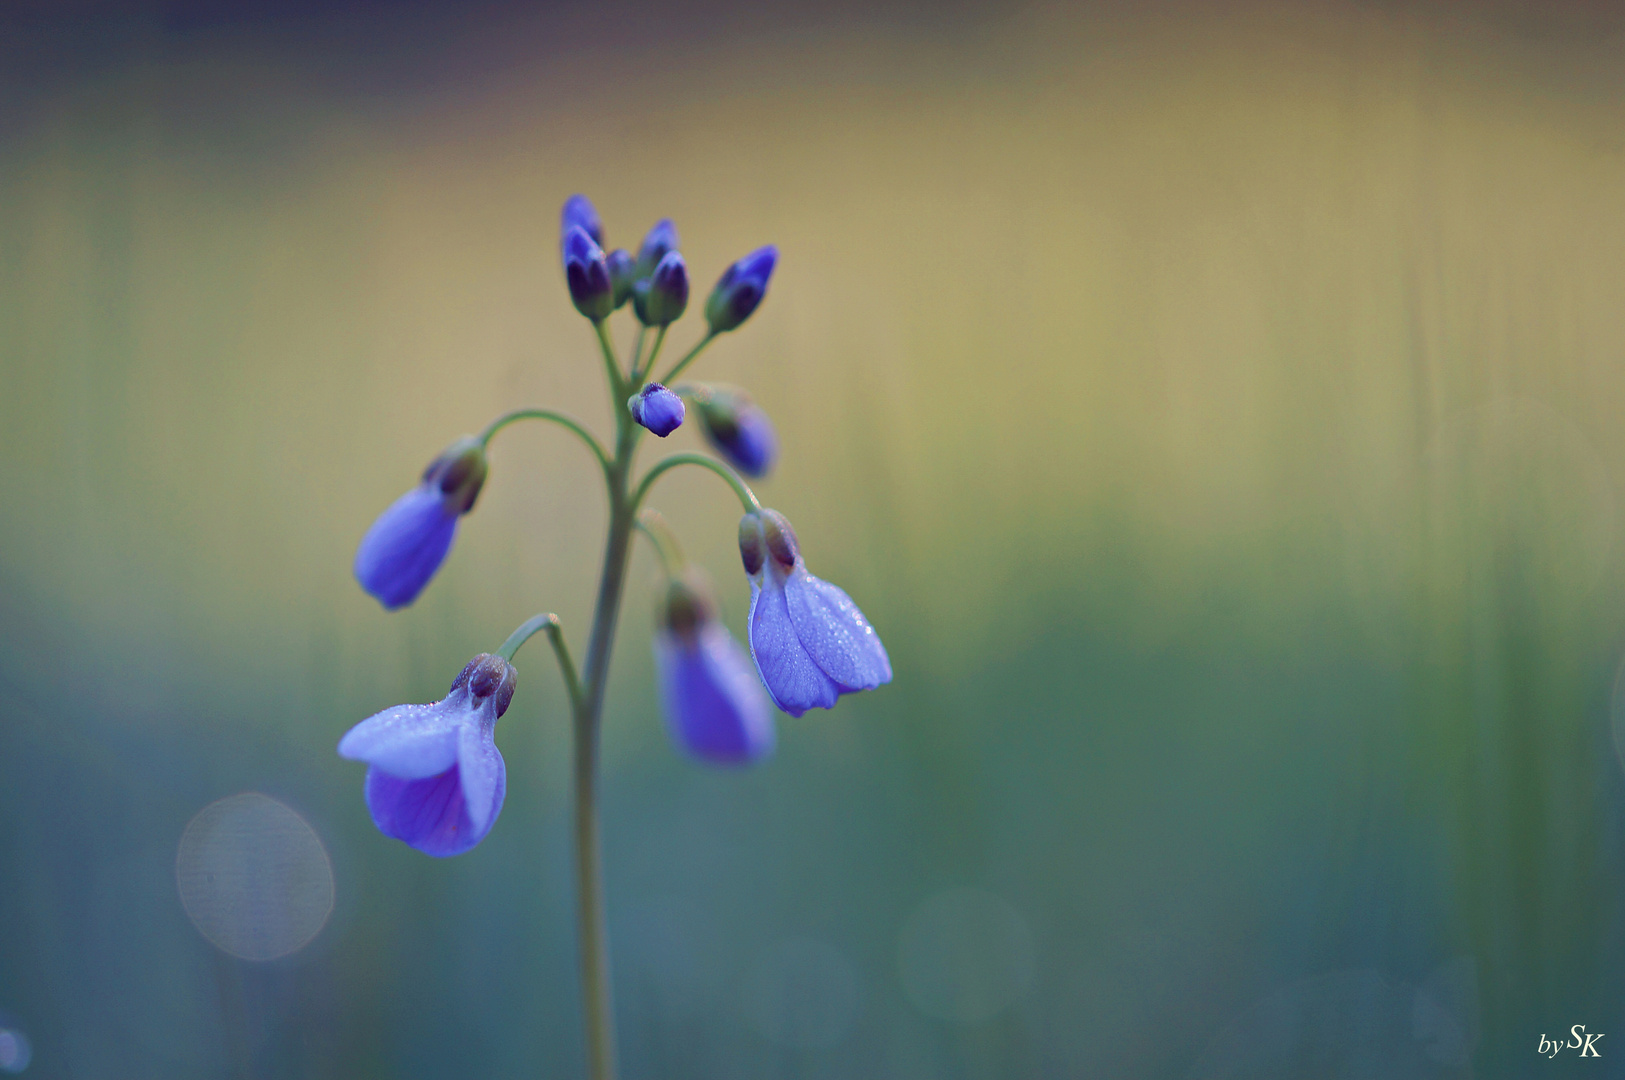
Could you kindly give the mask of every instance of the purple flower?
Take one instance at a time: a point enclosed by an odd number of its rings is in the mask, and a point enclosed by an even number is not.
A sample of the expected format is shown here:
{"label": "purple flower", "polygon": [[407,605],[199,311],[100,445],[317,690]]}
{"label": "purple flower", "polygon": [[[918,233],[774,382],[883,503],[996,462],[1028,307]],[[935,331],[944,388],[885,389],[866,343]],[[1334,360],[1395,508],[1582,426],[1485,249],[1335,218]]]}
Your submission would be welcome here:
{"label": "purple flower", "polygon": [[764,684],[780,708],[795,717],[814,707],[830,708],[841,694],[876,688],[892,679],[888,655],[871,625],[843,590],[808,573],[794,533],[786,519],[775,510],[746,514],[740,525],[740,553],[753,590],[747,628],[752,654]]}
{"label": "purple flower", "polygon": [[673,582],[654,647],[667,728],[675,744],[694,757],[717,764],[749,764],[770,755],[775,745],[775,733],[768,700],[745,652],[715,616],[715,607],[702,583],[693,579]]}
{"label": "purple flower", "polygon": [[636,274],[639,279],[649,278],[667,255],[678,250],[679,246],[678,234],[672,219],[662,219],[653,226],[642,241],[637,257]]}
{"label": "purple flower", "polygon": [[561,248],[572,227],[581,227],[596,244],[602,245],[604,241],[604,232],[601,220],[594,206],[585,195],[576,194],[567,199],[561,210],[560,225]]}
{"label": "purple flower", "polygon": [[650,382],[628,400],[628,408],[634,420],[657,436],[664,438],[681,425],[685,416],[685,405],[679,397],[661,384]]}
{"label": "purple flower", "polygon": [[353,564],[354,575],[365,591],[374,596],[387,609],[394,610],[414,602],[438,569],[454,541],[458,518],[471,509],[485,480],[488,466],[484,449],[476,438],[464,438],[454,443],[428,466],[419,485],[398,499],[377,518],[360,543]]}
{"label": "purple flower", "polygon": [[606,318],[614,309],[613,299],[614,294],[603,252],[585,229],[574,225],[566,234],[563,243],[563,260],[567,284],[572,300],[580,313],[596,322]]}
{"label": "purple flower", "polygon": [[672,251],[664,256],[650,277],[645,281],[637,281],[633,287],[634,310],[639,320],[648,326],[665,326],[680,318],[686,308],[689,296],[689,281],[684,260],[679,253]]}
{"label": "purple flower", "polygon": [[337,744],[340,756],[369,763],[364,792],[369,811],[380,831],[430,855],[443,857],[464,853],[488,834],[500,811],[505,795],[505,764],[494,742],[494,724],[505,712],[513,696],[517,673],[507,661],[490,654],[479,654],[465,666],[442,701],[426,705],[398,705],[378,713],[353,727]]}
{"label": "purple flower", "polygon": [[702,384],[687,391],[698,408],[702,429],[711,445],[731,464],[742,473],[753,478],[765,476],[775,463],[778,447],[776,432],[769,418],[744,391],[728,386]]}
{"label": "purple flower", "polygon": [[776,264],[777,248],[770,245],[756,250],[731,265],[720,278],[707,302],[706,317],[712,333],[731,331],[743,323],[756,310],[764,296]]}

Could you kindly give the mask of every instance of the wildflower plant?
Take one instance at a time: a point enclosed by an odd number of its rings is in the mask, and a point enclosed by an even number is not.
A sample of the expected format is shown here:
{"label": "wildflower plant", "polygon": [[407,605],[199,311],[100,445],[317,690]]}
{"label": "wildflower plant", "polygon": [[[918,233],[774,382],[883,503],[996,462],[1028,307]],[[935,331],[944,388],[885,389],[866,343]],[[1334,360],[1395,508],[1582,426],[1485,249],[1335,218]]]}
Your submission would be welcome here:
{"label": "wildflower plant", "polygon": [[[456,856],[476,846],[494,827],[506,792],[506,771],[494,730],[515,695],[515,653],[538,631],[546,634],[563,675],[573,726],[574,849],[580,958],[589,1070],[593,1080],[614,1077],[614,1042],[597,811],[599,733],[610,659],[634,532],[651,542],[668,582],[657,612],[654,646],[661,702],[673,743],[701,763],[744,766],[769,756],[776,742],[770,701],[792,717],[891,681],[890,660],[873,627],[843,590],[810,574],[791,524],[778,511],[764,508],[739,473],[759,479],[772,469],[779,451],[776,431],[764,412],[737,387],[673,383],[714,339],[745,324],[766,296],[779,253],[768,245],[728,266],[704,305],[705,332],[658,380],[652,378],[669,329],[688,309],[689,279],[674,223],[663,219],[648,232],[636,253],[603,250],[604,225],[589,199],[576,194],[561,212],[560,255],[570,299],[596,332],[614,419],[614,441],[607,447],[579,421],[555,410],[526,408],[497,417],[479,435],[459,438],[429,464],[419,483],[382,513],[360,542],[353,570],[362,587],[390,611],[408,606],[421,594],[451,550],[459,521],[473,509],[489,471],[487,447],[500,430],[526,419],[560,424],[584,443],[603,475],[609,515],[597,600],[582,668],[576,667],[558,616],[541,612],[515,629],[494,653],[479,653],[466,664],[441,702],[390,707],[354,726],[339,743],[340,755],[367,763],[364,800],[379,830],[431,856]],[[703,574],[686,563],[671,528],[645,501],[660,477],[683,465],[709,470],[728,484],[745,510],[738,528],[741,559],[750,584],[749,655],[717,618],[717,604]],[[698,452],[672,453],[637,476],[634,462],[645,431],[664,439],[696,413],[706,439],[726,462]],[[608,317],[629,306],[638,329],[624,365],[613,346]]]}

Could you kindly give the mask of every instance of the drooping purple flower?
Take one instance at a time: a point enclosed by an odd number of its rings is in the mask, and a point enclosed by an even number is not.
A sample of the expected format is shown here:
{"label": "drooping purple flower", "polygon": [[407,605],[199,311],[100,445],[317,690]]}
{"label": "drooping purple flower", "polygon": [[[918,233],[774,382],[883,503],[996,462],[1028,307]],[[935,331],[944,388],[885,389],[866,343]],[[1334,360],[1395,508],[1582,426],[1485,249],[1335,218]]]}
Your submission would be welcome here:
{"label": "drooping purple flower", "polygon": [[646,326],[665,326],[681,317],[686,308],[689,296],[689,281],[684,260],[679,253],[672,251],[665,255],[647,280],[635,282],[633,286],[633,302],[636,315]]}
{"label": "drooping purple flower", "polygon": [[663,438],[679,427],[684,419],[686,410],[682,399],[659,383],[648,383],[629,399],[628,408],[634,420],[657,436]]}
{"label": "drooping purple flower", "polygon": [[338,753],[343,757],[369,763],[364,792],[369,811],[380,831],[432,856],[445,857],[468,851],[488,834],[500,811],[505,795],[505,764],[494,742],[494,724],[505,713],[514,693],[517,672],[504,658],[481,653],[466,665],[443,700],[427,705],[397,705],[358,723],[338,742]]}
{"label": "drooping purple flower", "polygon": [[711,445],[731,464],[742,473],[753,478],[765,476],[775,463],[778,447],[776,432],[767,414],[742,390],[732,386],[700,384],[686,391],[698,408],[702,429]]}
{"label": "drooping purple flower", "polygon": [[414,602],[438,569],[453,543],[459,517],[471,510],[487,475],[488,465],[484,449],[477,439],[463,438],[454,443],[428,465],[418,486],[398,499],[377,518],[358,546],[353,566],[354,575],[365,591],[374,596],[386,609],[394,610]]}
{"label": "drooping purple flower", "polygon": [[602,245],[604,241],[604,229],[599,215],[591,201],[585,195],[575,194],[568,198],[562,207],[560,219],[561,248],[572,227],[581,227],[596,244]]}
{"label": "drooping purple flower", "polygon": [[605,258],[606,266],[612,287],[613,299],[613,307],[617,310],[631,298],[636,277],[636,259],[624,249],[616,249],[606,254]]}
{"label": "drooping purple flower", "polygon": [[770,755],[775,746],[775,732],[768,700],[743,648],[716,618],[715,605],[703,583],[692,577],[672,583],[654,645],[663,708],[669,733],[676,744],[694,757],[717,764],[749,764]]}
{"label": "drooping purple flower", "polygon": [[651,277],[664,258],[669,254],[679,249],[679,237],[674,223],[669,219],[662,219],[651,228],[642,241],[638,254],[636,267],[637,277],[642,280]]}
{"label": "drooping purple flower", "polygon": [[892,670],[887,653],[871,625],[843,590],[808,573],[794,533],[786,519],[775,510],[747,513],[740,523],[740,551],[753,591],[747,627],[752,654],[764,684],[780,708],[794,717],[813,707],[831,708],[841,694],[876,688],[892,679]]}
{"label": "drooping purple flower", "polygon": [[719,279],[707,301],[706,316],[712,333],[731,331],[748,319],[763,299],[776,264],[777,250],[774,245],[768,245],[754,251],[732,264]]}
{"label": "drooping purple flower", "polygon": [[580,313],[596,322],[606,318],[614,309],[614,292],[603,252],[586,230],[579,226],[574,226],[566,233],[563,244],[563,260],[567,284],[572,300]]}

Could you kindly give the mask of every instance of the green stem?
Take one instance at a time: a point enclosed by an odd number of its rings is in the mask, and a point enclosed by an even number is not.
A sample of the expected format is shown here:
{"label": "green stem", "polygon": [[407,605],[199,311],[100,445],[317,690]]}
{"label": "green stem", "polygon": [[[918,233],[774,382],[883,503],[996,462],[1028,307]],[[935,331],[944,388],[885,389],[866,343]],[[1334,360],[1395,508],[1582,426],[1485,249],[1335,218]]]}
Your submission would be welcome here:
{"label": "green stem", "polygon": [[578,893],[578,936],[590,1080],[615,1080],[615,1045],[597,805],[598,760],[601,720],[611,653],[625,579],[631,537],[635,522],[636,500],[628,496],[628,482],[641,428],[632,422],[624,403],[625,387],[617,384],[611,387],[617,429],[616,452],[608,470],[610,517],[600,584],[583,672],[583,693],[574,715],[574,856]]}
{"label": "green stem", "polygon": [[643,345],[647,327],[639,323],[634,341],[634,345],[628,365],[628,371],[632,373],[632,381],[635,387],[642,354]]}
{"label": "green stem", "polygon": [[680,575],[686,563],[675,534],[659,511],[649,508],[641,511],[636,518],[636,527],[649,539],[661,562],[668,579],[673,579]]}
{"label": "green stem", "polygon": [[560,621],[554,613],[549,612],[536,615],[515,629],[497,651],[497,655],[511,662],[520,647],[536,633],[545,630],[549,638],[563,675],[573,712],[579,709],[581,702],[581,686],[564,637]]}
{"label": "green stem", "polygon": [[618,405],[624,405],[624,401],[629,393],[615,356],[613,346],[605,320],[596,320],[593,325],[599,341],[607,378],[611,385],[612,396]]}
{"label": "green stem", "polygon": [[760,511],[762,507],[758,499],[737,473],[726,465],[705,455],[697,453],[681,453],[665,458],[652,467],[644,476],[633,497],[631,505],[635,509],[642,501],[656,480],[667,471],[682,465],[694,465],[713,471],[731,486],[747,513]]}
{"label": "green stem", "polygon": [[633,379],[635,387],[640,387],[652,370],[660,352],[670,324],[659,327],[647,361],[642,371],[634,374]]}
{"label": "green stem", "polygon": [[716,331],[709,331],[705,336],[658,381],[663,385],[668,386],[710,343],[718,335]]}
{"label": "green stem", "polygon": [[494,435],[503,428],[517,421],[528,419],[546,420],[559,424],[577,435],[592,452],[607,477],[610,471],[610,463],[601,445],[582,424],[565,414],[550,410],[536,409],[523,409],[504,414],[489,424],[478,438],[483,448],[487,446]]}

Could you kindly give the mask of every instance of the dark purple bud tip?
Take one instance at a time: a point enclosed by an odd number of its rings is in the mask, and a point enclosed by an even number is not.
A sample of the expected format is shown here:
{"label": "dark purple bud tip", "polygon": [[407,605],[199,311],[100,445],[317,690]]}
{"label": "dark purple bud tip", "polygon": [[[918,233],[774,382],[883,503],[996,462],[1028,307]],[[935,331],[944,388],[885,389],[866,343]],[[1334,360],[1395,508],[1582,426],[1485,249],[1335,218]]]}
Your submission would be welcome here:
{"label": "dark purple bud tip", "polygon": [[572,300],[580,313],[596,322],[608,316],[614,309],[614,294],[603,252],[585,229],[575,225],[567,233],[564,240],[563,258],[567,283]]}
{"label": "dark purple bud tip", "polygon": [[617,310],[631,298],[634,281],[636,280],[636,261],[630,253],[623,249],[617,249],[604,256],[613,291],[613,307]]}
{"label": "dark purple bud tip", "polygon": [[629,399],[628,408],[634,420],[657,436],[664,438],[681,425],[685,415],[685,406],[681,399],[665,387],[657,383],[649,383]]}
{"label": "dark purple bud tip", "polygon": [[484,447],[479,440],[471,436],[465,436],[452,444],[427,466],[423,478],[424,483],[438,490],[443,499],[447,510],[458,515],[465,514],[472,508],[482,488],[488,472],[488,461]]}
{"label": "dark purple bud tip", "polygon": [[662,219],[647,233],[641,244],[637,260],[637,277],[641,279],[650,277],[667,254],[679,249],[679,239],[675,224],[669,219]]}
{"label": "dark purple bud tip", "polygon": [[776,510],[766,509],[762,511],[764,539],[767,549],[776,563],[786,570],[793,568],[799,555],[799,547],[796,535],[786,518]]}
{"label": "dark purple bud tip", "polygon": [[765,476],[775,464],[778,447],[776,430],[768,417],[743,390],[730,386],[701,384],[692,390],[692,399],[698,408],[703,431],[714,448],[741,473],[753,478]]}
{"label": "dark purple bud tip", "polygon": [[762,520],[759,514],[752,512],[744,515],[741,520],[738,531],[739,545],[743,566],[748,575],[753,577],[762,570],[765,559],[765,545],[762,528]]}
{"label": "dark purple bud tip", "polygon": [[469,689],[472,707],[480,708],[487,699],[494,699],[495,715],[498,719],[506,712],[516,687],[517,673],[515,668],[500,656],[483,653],[474,657],[462,670],[452,685],[451,693],[465,686]]}
{"label": "dark purple bud tip", "polygon": [[638,315],[646,325],[665,326],[679,318],[685,311],[689,296],[689,282],[685,263],[681,255],[674,251],[665,255],[649,279],[646,292],[641,295],[642,303],[638,308]]}
{"label": "dark purple bud tip", "polygon": [[601,245],[604,239],[604,230],[598,213],[589,199],[583,195],[577,194],[567,199],[562,208],[560,230],[562,244],[572,228],[578,227],[583,229],[594,242]]}
{"label": "dark purple bud tip", "polygon": [[659,614],[660,625],[685,640],[692,639],[702,626],[716,619],[717,607],[709,585],[697,571],[692,570],[670,582],[665,600]]}
{"label": "dark purple bud tip", "polygon": [[707,302],[706,317],[713,333],[731,331],[743,323],[756,309],[764,297],[777,260],[776,246],[768,245],[753,252],[731,265],[720,278]]}

